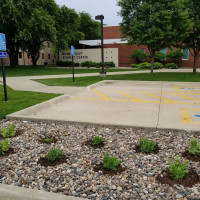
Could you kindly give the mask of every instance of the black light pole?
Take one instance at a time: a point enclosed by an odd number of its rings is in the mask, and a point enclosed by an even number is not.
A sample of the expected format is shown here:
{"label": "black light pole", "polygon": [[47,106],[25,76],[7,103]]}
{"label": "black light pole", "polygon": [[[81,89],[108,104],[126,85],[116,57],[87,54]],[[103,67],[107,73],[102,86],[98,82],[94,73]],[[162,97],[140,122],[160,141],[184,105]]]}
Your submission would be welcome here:
{"label": "black light pole", "polygon": [[102,71],[100,72],[100,76],[106,76],[106,72],[104,70],[104,51],[103,36],[103,22],[104,16],[102,15],[97,15],[99,16],[95,16],[95,20],[101,20],[101,51],[102,65]]}

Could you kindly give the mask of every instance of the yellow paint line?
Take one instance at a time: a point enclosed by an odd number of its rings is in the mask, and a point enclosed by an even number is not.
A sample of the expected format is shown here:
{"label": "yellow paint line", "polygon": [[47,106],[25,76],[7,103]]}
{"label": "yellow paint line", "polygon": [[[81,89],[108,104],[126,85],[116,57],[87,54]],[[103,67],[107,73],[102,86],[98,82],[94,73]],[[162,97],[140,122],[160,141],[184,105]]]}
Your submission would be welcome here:
{"label": "yellow paint line", "polygon": [[183,108],[179,109],[181,110],[181,116],[180,116],[183,123],[186,123],[191,124],[191,119],[189,114],[188,109]]}
{"label": "yellow paint line", "polygon": [[179,94],[173,94],[182,98],[183,98],[196,101],[199,102],[200,102],[200,100],[198,99],[197,99],[183,95]]}
{"label": "yellow paint line", "polygon": [[180,87],[176,86],[172,87],[176,90],[180,90]]}
{"label": "yellow paint line", "polygon": [[91,89],[92,93],[93,92],[102,98],[103,100],[107,101],[111,101],[111,99],[102,93],[95,89]]}
{"label": "yellow paint line", "polygon": [[200,95],[200,93],[187,93],[189,92],[185,93],[185,92],[182,93],[178,92],[180,93],[168,92],[164,92],[162,93],[175,95],[180,95],[184,94],[185,95]]}
{"label": "yellow paint line", "polygon": [[121,91],[115,91],[125,97],[129,98],[133,100],[135,101],[133,102],[145,102],[143,100],[136,98],[132,96]]}
{"label": "yellow paint line", "polygon": [[147,92],[142,92],[142,93],[152,97],[164,100],[168,102],[175,103],[180,103],[173,100],[168,99],[163,97],[158,96]]}

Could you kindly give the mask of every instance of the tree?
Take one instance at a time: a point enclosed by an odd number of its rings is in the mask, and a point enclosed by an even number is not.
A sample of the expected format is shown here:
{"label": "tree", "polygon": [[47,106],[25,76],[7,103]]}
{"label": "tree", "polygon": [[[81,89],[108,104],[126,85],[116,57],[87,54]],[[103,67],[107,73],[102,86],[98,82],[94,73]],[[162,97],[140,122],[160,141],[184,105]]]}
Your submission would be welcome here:
{"label": "tree", "polygon": [[141,50],[135,50],[131,53],[130,57],[131,61],[136,61],[137,64],[140,62],[144,61],[146,57],[146,54]]}
{"label": "tree", "polygon": [[87,40],[91,40],[100,39],[101,37],[101,27],[100,23],[92,19],[90,15],[87,13],[82,12],[82,13],[79,14],[80,18],[80,22],[79,31],[84,33],[85,35],[84,39]]}
{"label": "tree", "polygon": [[189,19],[192,21],[193,25],[190,32],[189,33],[188,37],[185,39],[181,45],[181,47],[186,48],[188,48],[191,54],[194,58],[193,69],[193,73],[196,73],[197,63],[198,60],[200,56],[200,1],[198,0],[191,0],[188,2],[186,2],[186,7],[189,8]]}
{"label": "tree", "polygon": [[21,10],[23,10],[23,5],[22,0],[0,0],[0,31],[1,33],[5,33],[6,37],[7,48],[7,52],[10,58],[10,65],[13,66],[18,65],[18,57],[20,42],[20,31],[22,28],[21,20],[22,16]]}
{"label": "tree", "polygon": [[25,15],[27,12],[32,13],[22,19],[22,23],[27,24],[24,27],[23,31],[21,31],[21,36],[23,39],[22,43],[23,49],[27,49],[28,55],[30,55],[31,56],[33,65],[36,66],[37,64],[37,60],[39,59],[40,55],[40,51],[43,46],[43,42],[45,41],[56,42],[56,33],[55,22],[55,18],[57,11],[58,8],[54,0],[40,0],[26,1],[24,0],[24,8],[25,12],[23,14]]}
{"label": "tree", "polygon": [[64,6],[60,8],[56,16],[56,24],[55,24],[57,32],[56,34],[57,36],[57,41],[55,44],[55,48],[59,57],[59,51],[68,49],[70,45],[74,45],[78,43],[78,41],[84,38],[84,34],[83,33],[79,31],[80,19],[78,14],[72,9],[70,9],[65,6]]}
{"label": "tree", "polygon": [[183,56],[183,52],[182,54],[181,49],[177,49],[175,50],[171,50],[167,55],[167,59],[171,62],[173,62],[177,64],[177,61]]}
{"label": "tree", "polygon": [[121,8],[120,14],[123,19],[120,28],[124,38],[128,38],[128,44],[146,45],[150,53],[151,61],[151,74],[153,74],[153,69],[155,57],[156,55],[161,49],[175,45],[176,42],[181,41],[186,38],[191,27],[191,22],[188,18],[188,13],[182,3],[183,0],[119,0],[118,4]]}

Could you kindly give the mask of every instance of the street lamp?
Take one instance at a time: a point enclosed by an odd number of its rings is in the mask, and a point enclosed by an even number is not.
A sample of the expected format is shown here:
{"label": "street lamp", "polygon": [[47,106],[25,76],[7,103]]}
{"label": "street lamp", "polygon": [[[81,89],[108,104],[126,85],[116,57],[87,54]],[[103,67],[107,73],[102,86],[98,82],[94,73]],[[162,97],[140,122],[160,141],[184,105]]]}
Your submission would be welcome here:
{"label": "street lamp", "polygon": [[104,51],[103,36],[103,22],[104,16],[102,15],[97,15],[96,17],[95,15],[95,20],[101,20],[101,51],[102,65],[102,71],[100,72],[100,76],[106,76],[106,72],[104,70]]}

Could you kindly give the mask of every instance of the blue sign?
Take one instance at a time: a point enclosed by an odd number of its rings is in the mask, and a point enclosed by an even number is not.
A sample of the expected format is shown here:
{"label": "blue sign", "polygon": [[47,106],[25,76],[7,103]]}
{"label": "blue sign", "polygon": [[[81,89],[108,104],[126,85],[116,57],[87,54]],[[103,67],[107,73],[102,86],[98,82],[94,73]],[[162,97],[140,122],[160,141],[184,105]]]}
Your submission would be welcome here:
{"label": "blue sign", "polygon": [[0,58],[7,58],[7,53],[5,52],[0,52]]}
{"label": "blue sign", "polygon": [[74,56],[75,56],[75,50],[74,46],[71,46],[71,55]]}
{"label": "blue sign", "polygon": [[200,117],[200,115],[195,115],[195,117]]}
{"label": "blue sign", "polygon": [[6,51],[6,41],[5,34],[1,33],[0,34],[0,51]]}

